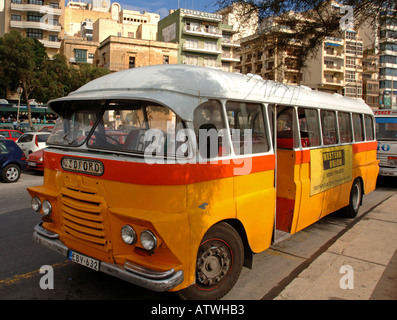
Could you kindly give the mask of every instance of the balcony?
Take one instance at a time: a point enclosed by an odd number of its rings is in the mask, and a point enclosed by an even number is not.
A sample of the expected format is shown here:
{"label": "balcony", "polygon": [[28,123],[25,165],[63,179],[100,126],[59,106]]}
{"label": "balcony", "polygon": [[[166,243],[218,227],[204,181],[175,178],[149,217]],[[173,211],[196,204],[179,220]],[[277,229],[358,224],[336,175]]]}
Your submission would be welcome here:
{"label": "balcony", "polygon": [[343,73],[344,71],[344,67],[341,65],[329,63],[325,63],[324,66],[324,70],[326,71],[339,72]]}
{"label": "balcony", "polygon": [[61,45],[61,42],[57,41],[52,41],[46,40],[42,39],[44,40],[38,40],[47,48],[60,49]]}
{"label": "balcony", "polygon": [[323,79],[323,83],[329,85],[331,85],[343,87],[344,85],[344,81],[342,79],[335,77],[331,77],[325,76]]}
{"label": "balcony", "polygon": [[11,28],[26,29],[37,29],[54,32],[58,32],[58,34],[61,30],[61,26],[59,25],[54,25],[42,22],[32,21],[11,21],[10,24]]}
{"label": "balcony", "polygon": [[183,28],[183,33],[185,34],[203,37],[212,38],[221,38],[223,37],[222,32],[220,29],[216,28],[206,28],[203,26],[199,27],[195,27],[187,25],[186,24]]}
{"label": "balcony", "polygon": [[240,58],[238,57],[234,57],[229,53],[222,53],[221,59],[222,61],[235,62],[240,62]]}
{"label": "balcony", "polygon": [[223,38],[222,41],[222,46],[228,47],[232,47],[239,48],[241,47],[240,42],[240,40],[238,40],[234,41],[228,38]]}
{"label": "balcony", "polygon": [[56,16],[61,16],[62,10],[63,9],[58,8],[54,8],[48,5],[27,4],[21,4],[11,3],[11,10],[13,11],[34,12],[39,12],[39,13],[51,15]]}
{"label": "balcony", "polygon": [[183,45],[183,50],[186,51],[194,52],[198,53],[217,54],[215,55],[222,54],[222,52],[221,47],[217,45],[218,46],[205,46],[204,43],[199,43],[199,45],[197,46],[191,45],[185,42]]}

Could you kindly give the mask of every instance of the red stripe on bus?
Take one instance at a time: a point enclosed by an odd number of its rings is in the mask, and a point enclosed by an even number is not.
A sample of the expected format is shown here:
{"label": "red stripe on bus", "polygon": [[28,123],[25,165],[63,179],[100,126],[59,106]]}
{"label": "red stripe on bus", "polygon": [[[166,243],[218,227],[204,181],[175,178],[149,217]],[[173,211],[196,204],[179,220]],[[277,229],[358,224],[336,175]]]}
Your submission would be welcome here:
{"label": "red stripe on bus", "polygon": [[[53,153],[46,151],[44,162],[45,168],[60,171],[68,172],[61,167],[61,161],[63,157],[80,159],[97,160],[101,161],[104,166],[104,174],[97,178],[121,182],[148,185],[181,185],[237,176],[241,174],[248,174],[271,170],[275,170],[275,155],[269,155],[238,159],[224,160],[215,161],[216,163],[172,164],[151,164],[135,162],[75,156]],[[94,177],[94,176],[80,172],[76,173],[89,177]],[[231,163],[224,163],[227,161]]]}
{"label": "red stripe on bus", "polygon": [[377,150],[377,141],[373,141],[369,142],[365,142],[353,144],[353,153],[365,152],[368,151]]}

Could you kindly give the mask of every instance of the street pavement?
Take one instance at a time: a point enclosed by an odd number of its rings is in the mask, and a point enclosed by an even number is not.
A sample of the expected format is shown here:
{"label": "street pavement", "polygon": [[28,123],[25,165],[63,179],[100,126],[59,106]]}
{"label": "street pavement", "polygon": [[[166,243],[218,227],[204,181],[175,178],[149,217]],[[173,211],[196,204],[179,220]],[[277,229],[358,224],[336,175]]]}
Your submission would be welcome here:
{"label": "street pavement", "polygon": [[397,300],[397,194],[392,196],[370,211],[359,217],[359,221],[350,228],[324,252],[320,255],[276,296],[274,300]]}

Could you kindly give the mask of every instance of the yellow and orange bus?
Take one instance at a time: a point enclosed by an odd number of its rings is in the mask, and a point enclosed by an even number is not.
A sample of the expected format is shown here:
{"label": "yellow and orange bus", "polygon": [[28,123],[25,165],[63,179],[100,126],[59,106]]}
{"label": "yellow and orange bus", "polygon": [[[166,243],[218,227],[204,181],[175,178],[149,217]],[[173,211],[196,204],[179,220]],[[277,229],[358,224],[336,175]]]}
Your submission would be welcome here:
{"label": "yellow and orange bus", "polygon": [[160,65],[127,70],[105,76],[89,83],[67,96],[49,102],[49,107],[60,117],[48,140],[44,156],[44,185],[29,188],[33,209],[42,214],[42,222],[35,227],[34,240],[62,254],[73,261],[155,291],[178,291],[181,297],[188,299],[220,299],[235,285],[243,266],[251,267],[254,254],[269,248],[271,244],[299,231],[339,208],[349,217],[356,216],[364,195],[374,190],[379,169],[377,159],[373,112],[363,101],[315,91],[303,86],[292,86],[265,80],[257,76],[228,73],[208,68],[182,65]]}

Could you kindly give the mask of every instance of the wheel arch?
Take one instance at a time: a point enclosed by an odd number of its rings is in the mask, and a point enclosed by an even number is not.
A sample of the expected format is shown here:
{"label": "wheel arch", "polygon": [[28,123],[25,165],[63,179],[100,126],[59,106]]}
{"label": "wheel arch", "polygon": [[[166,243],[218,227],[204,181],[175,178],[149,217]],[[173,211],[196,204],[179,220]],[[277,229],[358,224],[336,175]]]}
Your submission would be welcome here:
{"label": "wheel arch", "polygon": [[243,243],[244,251],[244,262],[243,266],[247,268],[252,269],[253,257],[253,253],[250,247],[245,229],[242,223],[237,219],[228,219],[220,221],[216,224],[223,222],[229,224],[239,235]]}

